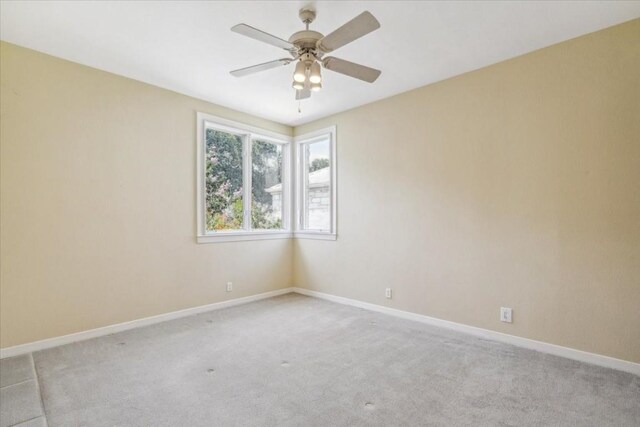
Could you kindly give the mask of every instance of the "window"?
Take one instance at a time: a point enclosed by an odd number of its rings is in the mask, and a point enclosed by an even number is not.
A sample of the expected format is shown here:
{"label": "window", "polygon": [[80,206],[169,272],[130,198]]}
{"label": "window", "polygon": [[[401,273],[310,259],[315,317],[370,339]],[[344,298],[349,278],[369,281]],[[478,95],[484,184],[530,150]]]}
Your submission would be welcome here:
{"label": "window", "polygon": [[[197,117],[197,242],[202,243],[296,237],[336,240],[336,128],[332,127],[294,138],[198,112]],[[291,167],[295,157],[295,172]]]}
{"label": "window", "polygon": [[291,237],[290,215],[291,197],[289,178],[290,172],[290,137],[255,128],[204,114],[198,112],[198,242],[268,239]]}
{"label": "window", "polygon": [[205,210],[206,218],[205,223],[206,231],[235,230],[243,229],[244,220],[243,205],[243,136],[210,128],[205,128]]}
{"label": "window", "polygon": [[283,154],[282,145],[260,140],[252,140],[252,208],[251,212],[253,229],[283,229],[283,219]]}
{"label": "window", "polygon": [[296,193],[297,197],[296,210],[296,236],[303,237],[336,240],[336,170],[335,127],[332,127],[301,136],[295,138],[297,154]]}

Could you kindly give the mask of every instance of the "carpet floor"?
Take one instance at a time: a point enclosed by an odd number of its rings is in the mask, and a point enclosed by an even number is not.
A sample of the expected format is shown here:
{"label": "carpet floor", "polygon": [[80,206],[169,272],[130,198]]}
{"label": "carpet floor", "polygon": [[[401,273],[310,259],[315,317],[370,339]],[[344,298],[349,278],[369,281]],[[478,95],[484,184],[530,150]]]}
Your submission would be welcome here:
{"label": "carpet floor", "polygon": [[358,426],[363,425],[398,426],[526,426],[640,426],[640,377],[458,333],[394,317],[295,294],[286,295],[33,353],[48,426]]}

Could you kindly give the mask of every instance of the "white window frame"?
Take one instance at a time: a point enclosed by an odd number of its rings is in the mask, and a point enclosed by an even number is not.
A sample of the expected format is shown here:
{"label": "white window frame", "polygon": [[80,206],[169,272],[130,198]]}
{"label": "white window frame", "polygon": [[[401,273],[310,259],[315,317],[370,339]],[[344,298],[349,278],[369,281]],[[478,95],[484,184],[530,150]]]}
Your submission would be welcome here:
{"label": "white window frame", "polygon": [[[203,243],[290,238],[293,234],[291,213],[292,209],[291,154],[293,138],[289,136],[204,113],[197,112],[197,174],[196,178],[197,196],[197,243]],[[244,213],[242,230],[207,231],[205,221],[205,200],[206,196],[205,179],[205,131],[210,128],[241,136],[243,144],[243,193]],[[282,197],[283,201],[282,212],[283,229],[277,230],[251,229],[252,175],[252,140],[261,140],[281,145],[283,152],[282,179],[283,188]]]}
{"label": "white window frame", "polygon": [[[294,137],[294,152],[296,160],[295,165],[295,212],[294,237],[301,238],[327,240],[337,240],[337,185],[336,126],[332,126]],[[324,231],[306,230],[302,228],[305,203],[304,194],[306,177],[304,175],[304,151],[303,146],[316,141],[329,135],[330,141],[330,164],[331,174],[330,197],[331,206],[330,211],[331,218],[330,223],[330,230]]]}

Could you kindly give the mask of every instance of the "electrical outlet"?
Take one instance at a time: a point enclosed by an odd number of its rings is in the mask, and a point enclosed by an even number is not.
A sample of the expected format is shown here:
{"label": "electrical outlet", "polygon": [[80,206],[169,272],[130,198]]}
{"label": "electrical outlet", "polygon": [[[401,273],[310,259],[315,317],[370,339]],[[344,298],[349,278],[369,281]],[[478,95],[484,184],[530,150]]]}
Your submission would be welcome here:
{"label": "electrical outlet", "polygon": [[500,312],[500,320],[503,322],[512,323],[512,309],[507,307],[501,307]]}
{"label": "electrical outlet", "polygon": [[385,296],[387,299],[391,299],[392,297],[392,289],[390,288],[386,288],[385,291]]}
{"label": "electrical outlet", "polygon": [[233,288],[233,283],[231,282],[227,282],[226,287],[226,292],[232,292]]}

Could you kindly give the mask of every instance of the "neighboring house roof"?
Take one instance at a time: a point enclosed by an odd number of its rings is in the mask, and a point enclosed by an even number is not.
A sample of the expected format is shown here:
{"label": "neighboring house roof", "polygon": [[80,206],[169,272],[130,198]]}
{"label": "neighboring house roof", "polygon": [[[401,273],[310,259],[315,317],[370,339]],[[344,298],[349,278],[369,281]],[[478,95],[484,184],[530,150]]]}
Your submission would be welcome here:
{"label": "neighboring house roof", "polygon": [[[325,187],[329,185],[330,177],[330,167],[326,167],[310,173],[309,176],[309,187],[312,188],[321,187]],[[282,192],[282,184],[280,183],[266,189],[265,190],[266,192],[271,193],[277,193]]]}

